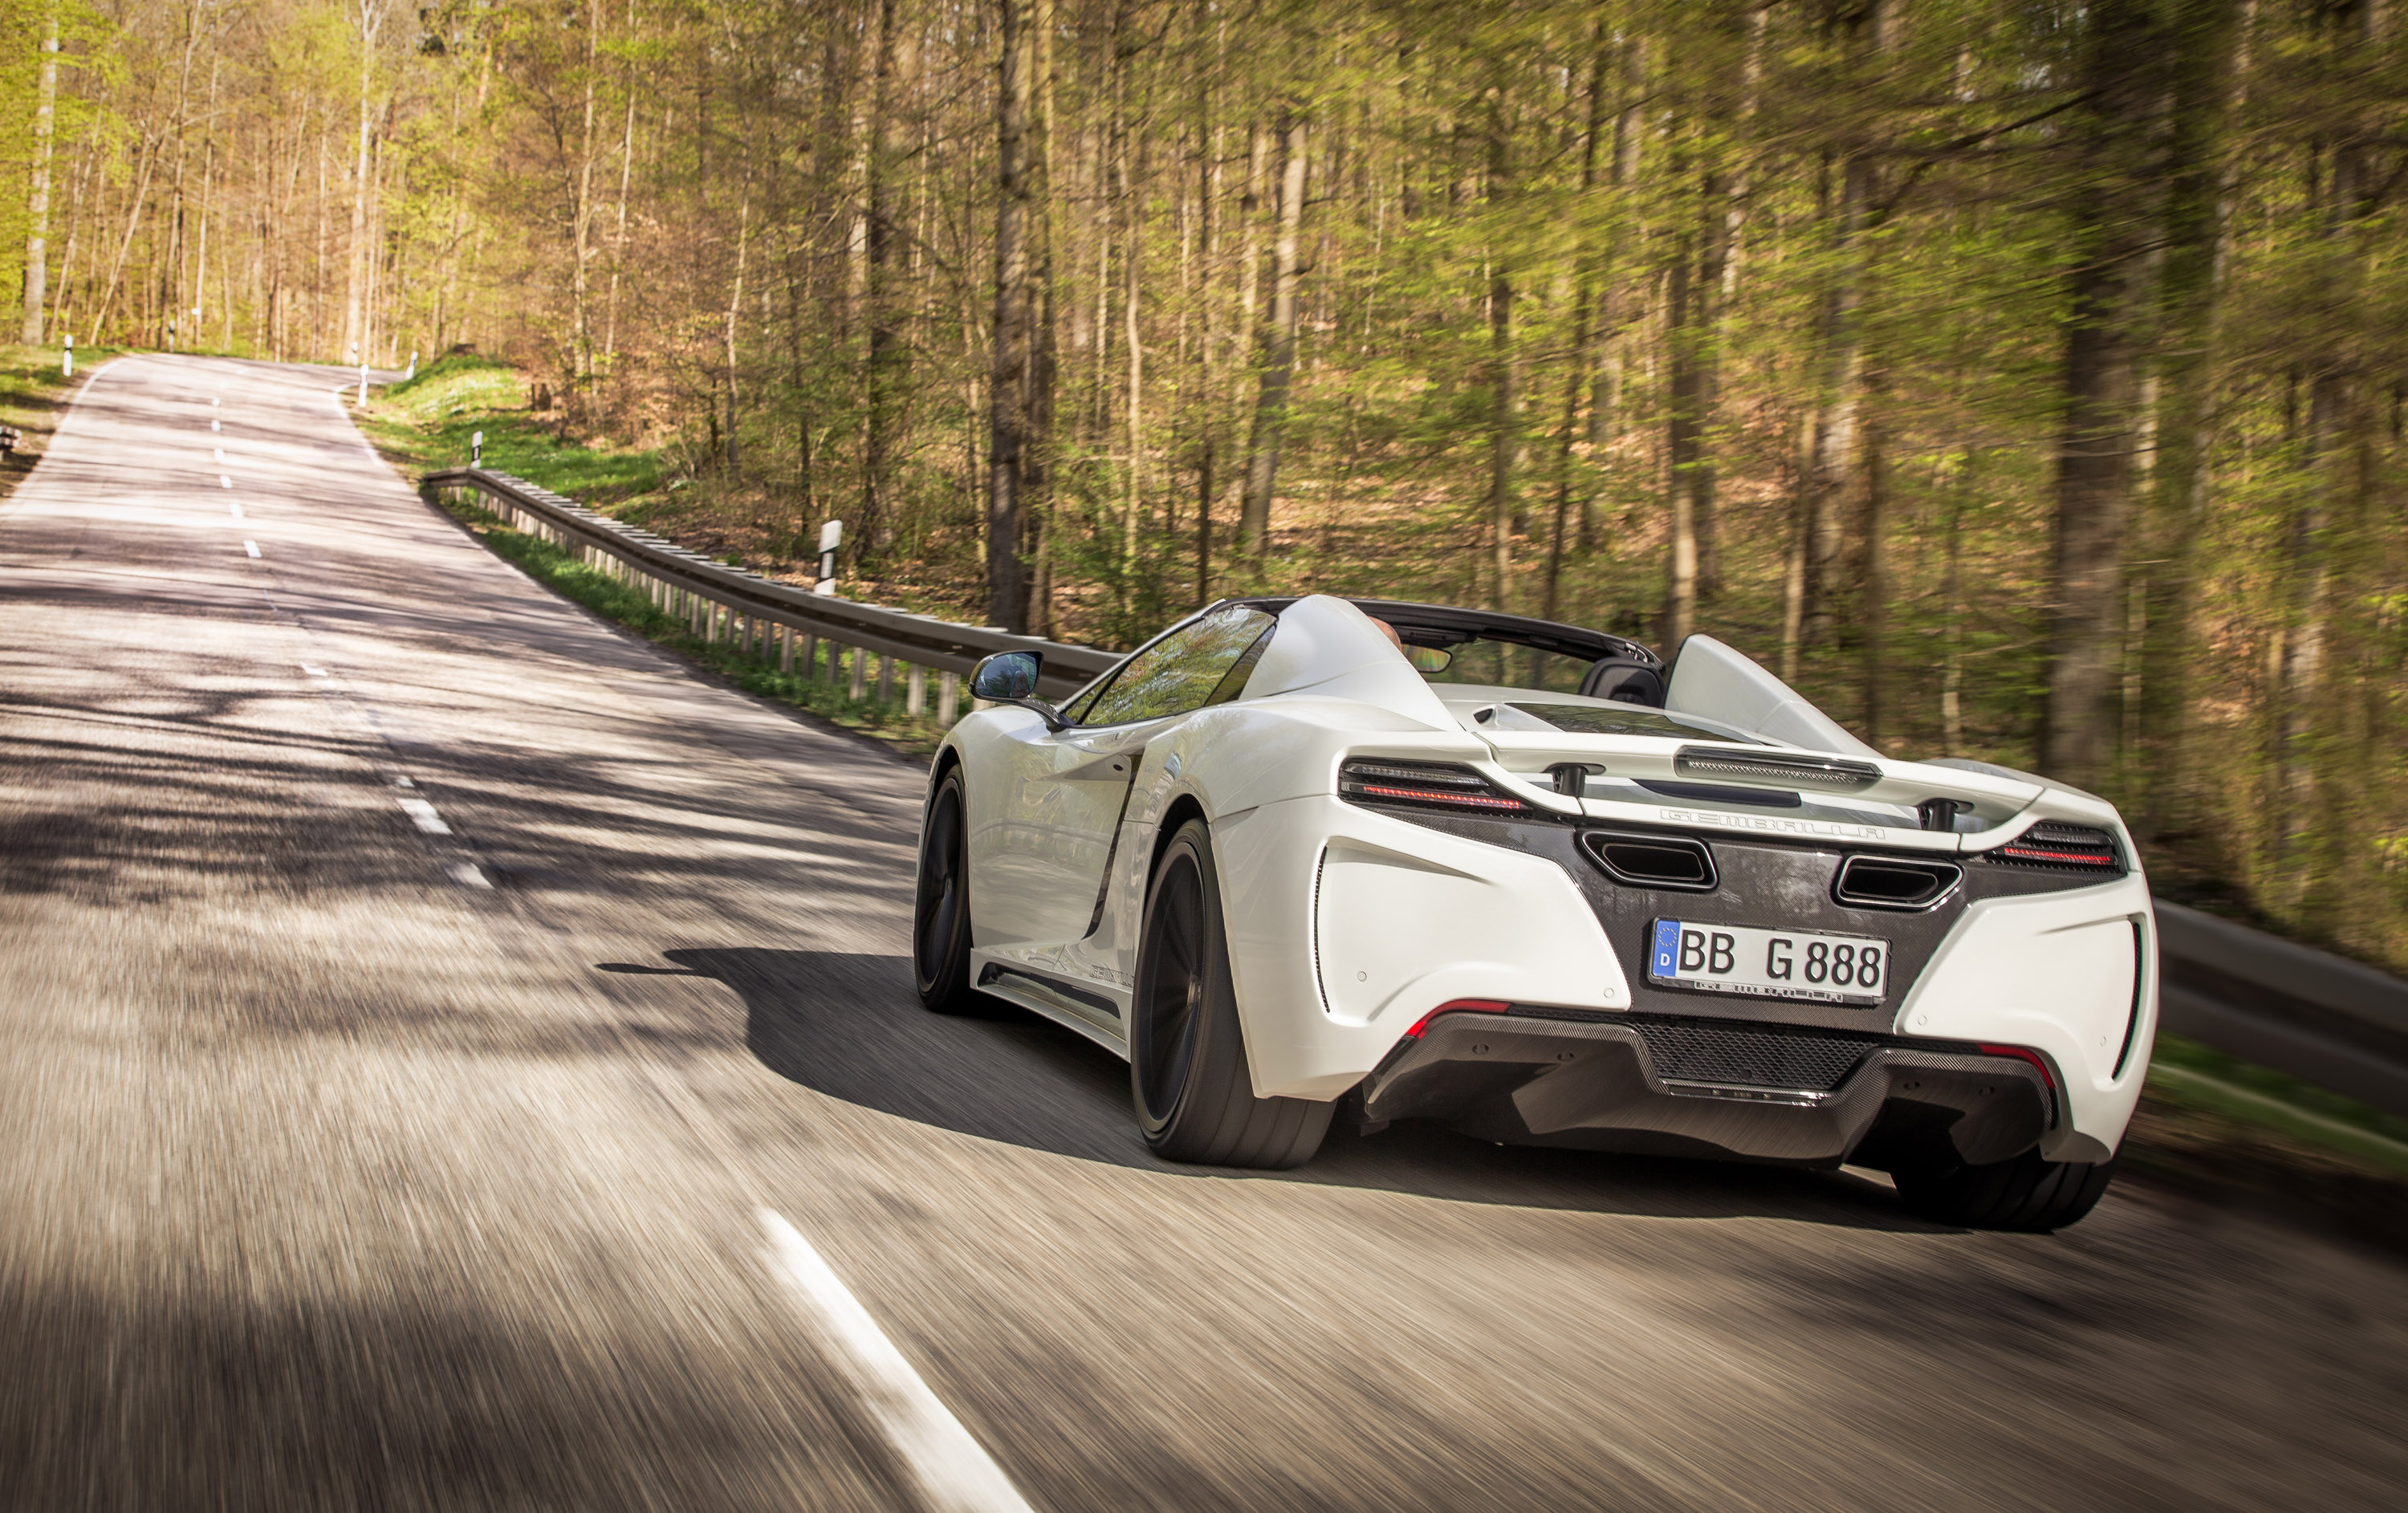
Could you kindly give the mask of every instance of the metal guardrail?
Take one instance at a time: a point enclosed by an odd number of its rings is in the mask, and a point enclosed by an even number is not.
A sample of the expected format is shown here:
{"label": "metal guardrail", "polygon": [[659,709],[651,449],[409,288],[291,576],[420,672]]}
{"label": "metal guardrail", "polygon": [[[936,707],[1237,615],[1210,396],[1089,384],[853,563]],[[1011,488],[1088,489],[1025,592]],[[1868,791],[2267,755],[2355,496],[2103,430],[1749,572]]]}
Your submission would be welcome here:
{"label": "metal guardrail", "polygon": [[2226,1052],[2331,1090],[2392,1114],[2408,1117],[2408,979],[2170,902],[2156,902],[2162,959],[2161,1024]]}
{"label": "metal guardrail", "polygon": [[838,680],[845,651],[851,650],[850,694],[864,699],[871,685],[870,658],[879,660],[875,680],[881,703],[888,700],[898,666],[905,674],[909,713],[924,713],[924,671],[939,674],[936,718],[949,726],[956,711],[960,678],[986,655],[1006,650],[1035,650],[1044,657],[1039,692],[1060,700],[1117,663],[1120,654],[824,595],[718,562],[509,475],[479,467],[433,472],[421,480],[422,490],[480,493],[515,527],[582,552],[591,564],[615,564],[621,579],[646,591],[664,612],[685,619],[708,641],[726,640],[774,656],[790,671],[798,659],[810,674]]}
{"label": "metal guardrail", "polygon": [[[708,640],[729,639],[836,682],[847,649],[851,649],[850,693],[863,699],[872,684],[870,658],[880,662],[874,681],[882,703],[890,698],[896,667],[906,669],[910,714],[924,712],[923,669],[939,674],[936,718],[950,726],[958,709],[959,679],[988,653],[1010,649],[1038,650],[1045,657],[1039,692],[1058,700],[1116,663],[1114,653],[823,595],[719,563],[504,473],[474,468],[430,473],[423,489],[480,492],[514,526],[582,551],[594,565],[615,562],[624,579],[646,590],[663,611],[684,618]],[[2408,1118],[2408,980],[2172,903],[2157,904],[2163,967],[2161,1023],[2177,1034]]]}

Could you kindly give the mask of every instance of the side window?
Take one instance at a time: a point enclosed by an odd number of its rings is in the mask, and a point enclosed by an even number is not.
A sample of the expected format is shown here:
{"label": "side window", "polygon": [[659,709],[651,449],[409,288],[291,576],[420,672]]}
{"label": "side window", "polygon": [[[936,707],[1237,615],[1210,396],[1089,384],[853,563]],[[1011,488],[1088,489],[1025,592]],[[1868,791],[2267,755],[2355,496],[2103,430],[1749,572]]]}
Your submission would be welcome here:
{"label": "side window", "polygon": [[1126,723],[1181,714],[1238,697],[1276,621],[1272,615],[1246,606],[1232,606],[1204,617],[1158,640],[1131,657],[1077,716],[1082,723],[1100,725]]}

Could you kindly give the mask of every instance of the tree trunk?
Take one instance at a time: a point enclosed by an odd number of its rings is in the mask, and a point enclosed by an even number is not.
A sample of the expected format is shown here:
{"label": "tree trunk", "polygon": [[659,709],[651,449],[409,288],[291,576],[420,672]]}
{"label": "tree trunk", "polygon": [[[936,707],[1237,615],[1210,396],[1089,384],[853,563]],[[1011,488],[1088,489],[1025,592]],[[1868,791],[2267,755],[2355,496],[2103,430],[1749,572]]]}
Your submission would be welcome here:
{"label": "tree trunk", "polygon": [[[1515,380],[1512,349],[1513,265],[1505,245],[1490,248],[1489,317],[1490,416],[1489,475],[1487,494],[1493,579],[1493,607],[1508,612],[1512,607],[1512,552],[1514,518],[1513,476],[1518,450]],[[1499,89],[1489,104],[1487,200],[1493,221],[1512,193],[1512,166],[1506,103]]]}
{"label": "tree trunk", "polygon": [[2072,125],[2076,176],[2070,236],[2066,337],[2060,371],[2062,408],[2053,485],[2055,526],[2047,685],[2040,749],[2042,771],[2084,787],[2099,787],[2111,773],[2116,728],[2114,711],[2124,631],[2124,565],[2131,459],[2136,425],[2134,368],[2137,312],[2132,285],[2149,209],[2145,132],[2157,92],[2154,76],[2134,64],[2157,56],[2150,0],[2101,0],[2087,13],[2083,81],[2086,98]]}
{"label": "tree trunk", "polygon": [[[1542,583],[1541,619],[1555,619],[1559,608],[1561,569],[1572,517],[1577,463],[1574,454],[1581,398],[1597,366],[1593,348],[1599,269],[1596,258],[1583,254],[1578,260],[1570,354],[1565,364],[1563,394],[1555,462],[1555,498]],[[1586,128],[1583,142],[1580,205],[1585,209],[1591,207],[1598,184],[1602,140],[1607,120],[1607,71],[1613,42],[1601,21],[1593,39],[1589,76]],[[1581,490],[1582,545],[1590,534],[1584,523],[1589,511],[1585,490]]]}
{"label": "tree trunk", "polygon": [[1268,315],[1260,334],[1260,366],[1240,525],[1240,550],[1258,570],[1268,550],[1271,508],[1296,354],[1302,212],[1308,182],[1308,126],[1292,107],[1282,109],[1276,130],[1281,166],[1278,183],[1278,231],[1273,249],[1273,285]]}
{"label": "tree trunk", "polygon": [[2158,281],[2157,422],[2150,503],[2156,561],[2142,654],[2144,676],[2137,724],[2149,782],[2142,825],[2151,835],[2186,830],[2197,821],[2190,716],[2199,542],[2206,523],[2213,420],[2213,350],[2220,292],[2225,224],[2231,189],[2219,162],[2228,110],[2238,107],[2233,80],[2247,75],[2233,66],[2241,0],[2179,0],[2170,57],[2173,77],[2166,159],[2163,250]]}
{"label": "tree trunk", "polygon": [[1676,241],[1669,282],[1667,342],[1670,366],[1666,439],[1670,499],[1667,587],[1659,638],[1671,649],[1696,631],[1698,604],[1713,583],[1716,477],[1707,437],[1716,404],[1715,302],[1722,278],[1727,226],[1725,180],[1719,172],[1709,166],[1698,171],[1697,222]]}
{"label": "tree trunk", "polygon": [[989,496],[986,509],[988,618],[1010,631],[1026,633],[1030,606],[1027,551],[1043,507],[1053,380],[1052,355],[1040,327],[1049,316],[1043,222],[1046,127],[1042,107],[1045,36],[1053,26],[1053,0],[1001,0],[1001,53],[997,93],[998,187],[995,247],[996,290],[990,388]]}
{"label": "tree trunk", "polygon": [[346,362],[366,362],[366,219],[370,181],[370,148],[373,121],[372,97],[376,41],[391,0],[350,0],[360,55],[355,166],[347,263],[343,348]]}
{"label": "tree trunk", "polygon": [[879,559],[891,530],[896,458],[909,385],[910,353],[904,336],[896,264],[899,236],[896,221],[897,181],[901,173],[893,139],[898,95],[909,88],[916,68],[916,45],[896,21],[896,0],[879,0],[867,171],[867,257],[866,293],[867,335],[863,456],[863,492],[853,546],[854,562],[867,564]]}
{"label": "tree trunk", "polygon": [[21,340],[27,345],[40,345],[44,335],[48,268],[47,260],[60,32],[57,0],[52,0],[43,16],[35,117],[32,173],[27,203],[28,228],[23,287],[23,315]]}

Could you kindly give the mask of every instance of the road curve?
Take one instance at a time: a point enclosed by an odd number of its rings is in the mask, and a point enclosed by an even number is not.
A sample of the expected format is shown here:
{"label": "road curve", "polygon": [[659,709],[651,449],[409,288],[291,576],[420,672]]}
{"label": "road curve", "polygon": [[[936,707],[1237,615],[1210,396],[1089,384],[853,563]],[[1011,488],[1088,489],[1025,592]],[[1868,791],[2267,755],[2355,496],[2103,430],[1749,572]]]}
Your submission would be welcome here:
{"label": "road curve", "polygon": [[1304,1171],[1263,1178],[1163,1168],[1132,1135],[1122,1066],[1072,1035],[1026,1021],[940,1021],[915,1007],[902,952],[919,772],[873,747],[729,693],[532,586],[419,501],[363,444],[332,397],[335,371],[144,356],[101,371],[0,525],[0,1506],[15,1508],[863,1508],[1003,1505],[951,1492],[861,1350],[866,1328],[1007,1496],[1044,1509],[2392,1508],[2408,1484],[2408,1291],[2396,1263],[2128,1186],[2057,1237],[1952,1233],[1908,1220],[1877,1181],[1494,1148],[1410,1128],[1334,1140]]}

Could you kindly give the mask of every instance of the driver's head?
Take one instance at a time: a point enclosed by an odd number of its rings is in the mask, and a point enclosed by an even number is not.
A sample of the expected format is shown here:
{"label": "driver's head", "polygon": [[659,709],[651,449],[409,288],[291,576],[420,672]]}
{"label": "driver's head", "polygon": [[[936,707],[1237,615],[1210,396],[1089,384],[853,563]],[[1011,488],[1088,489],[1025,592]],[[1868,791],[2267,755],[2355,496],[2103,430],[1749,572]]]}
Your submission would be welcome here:
{"label": "driver's head", "polygon": [[1398,633],[1393,625],[1383,620],[1374,617],[1368,617],[1370,621],[1397,649],[1400,654],[1406,649]]}

